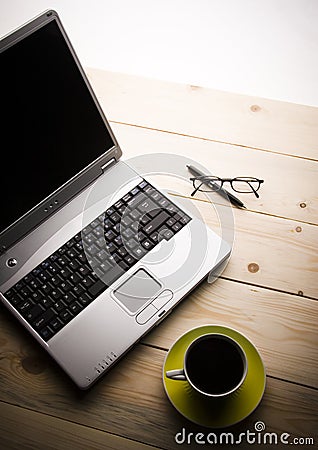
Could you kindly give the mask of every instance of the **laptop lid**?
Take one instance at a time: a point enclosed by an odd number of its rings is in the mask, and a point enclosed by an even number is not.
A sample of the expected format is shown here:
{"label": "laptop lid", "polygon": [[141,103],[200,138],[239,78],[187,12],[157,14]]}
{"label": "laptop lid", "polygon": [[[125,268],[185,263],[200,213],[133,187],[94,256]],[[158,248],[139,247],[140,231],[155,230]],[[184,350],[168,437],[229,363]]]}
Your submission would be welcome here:
{"label": "laptop lid", "polygon": [[0,41],[1,78],[0,91],[1,105],[0,140],[2,163],[2,169],[0,179],[0,190],[2,197],[2,209],[0,217],[0,254],[19,240],[55,212],[102,173],[102,168],[113,158],[118,159],[121,155],[121,151],[58,17],[56,11],[47,11]]}

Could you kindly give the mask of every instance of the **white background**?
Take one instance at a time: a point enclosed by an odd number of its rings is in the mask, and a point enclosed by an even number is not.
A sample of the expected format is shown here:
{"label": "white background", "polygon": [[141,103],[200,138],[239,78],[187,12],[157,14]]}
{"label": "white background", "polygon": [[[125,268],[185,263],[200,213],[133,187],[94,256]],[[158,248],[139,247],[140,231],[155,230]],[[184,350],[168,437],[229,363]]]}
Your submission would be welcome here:
{"label": "white background", "polygon": [[83,65],[121,72],[209,87],[222,90],[318,106],[318,0],[49,0],[0,0],[0,37],[46,9],[54,8],[58,12]]}

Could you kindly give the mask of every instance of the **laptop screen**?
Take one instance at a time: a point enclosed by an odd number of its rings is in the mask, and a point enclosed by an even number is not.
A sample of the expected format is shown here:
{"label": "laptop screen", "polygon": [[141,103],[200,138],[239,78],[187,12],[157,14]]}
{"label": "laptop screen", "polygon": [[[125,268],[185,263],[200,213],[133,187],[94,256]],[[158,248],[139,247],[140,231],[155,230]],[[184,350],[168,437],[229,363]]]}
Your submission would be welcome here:
{"label": "laptop screen", "polygon": [[1,163],[0,188],[3,196],[0,218],[0,233],[19,218],[115,145],[96,105],[56,21],[52,20],[2,52],[1,57],[1,123],[0,127]]}

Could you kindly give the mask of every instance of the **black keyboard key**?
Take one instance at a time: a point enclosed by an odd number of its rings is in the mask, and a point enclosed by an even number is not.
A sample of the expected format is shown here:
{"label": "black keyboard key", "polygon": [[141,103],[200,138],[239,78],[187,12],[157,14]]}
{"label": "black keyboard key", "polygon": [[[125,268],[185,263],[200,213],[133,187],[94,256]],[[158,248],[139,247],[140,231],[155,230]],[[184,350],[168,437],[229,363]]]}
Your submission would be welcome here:
{"label": "black keyboard key", "polygon": [[94,297],[97,297],[101,292],[105,290],[107,286],[106,286],[104,282],[100,280],[97,281],[97,282],[88,289],[88,293]]}
{"label": "black keyboard key", "polygon": [[104,283],[108,286],[109,286],[115,281],[123,274],[126,272],[117,264],[105,274],[102,279]]}
{"label": "black keyboard key", "polygon": [[37,330],[39,330],[40,329],[50,321],[54,319],[56,314],[52,308],[49,308],[49,309],[35,319],[36,320],[32,322],[33,327]]}
{"label": "black keyboard key", "polygon": [[48,271],[53,275],[57,274],[58,272],[59,274],[59,269],[60,269],[58,265],[53,263],[47,266]]}
{"label": "black keyboard key", "polygon": [[132,197],[133,196],[129,193],[125,195],[122,199],[124,202],[128,202]]}
{"label": "black keyboard key", "polygon": [[95,244],[94,244],[86,248],[85,249],[86,253],[88,257],[92,257],[96,255],[98,253],[99,249]]}
{"label": "black keyboard key", "polygon": [[69,304],[75,301],[76,300],[76,296],[71,292],[68,292],[64,294],[61,299],[62,299],[64,303]]}
{"label": "black keyboard key", "polygon": [[83,241],[85,241],[83,242],[89,246],[91,245],[95,242],[96,238],[96,237],[92,232],[90,233],[84,237]]}
{"label": "black keyboard key", "polygon": [[85,254],[83,251],[81,254],[80,252],[77,256],[78,261],[82,263],[86,263],[87,259]]}
{"label": "black keyboard key", "polygon": [[92,299],[93,298],[86,293],[84,293],[78,297],[78,301],[85,307],[86,306],[90,303],[91,303]]}
{"label": "black keyboard key", "polygon": [[138,187],[141,189],[143,189],[149,184],[144,180],[140,183],[139,183]]}
{"label": "black keyboard key", "polygon": [[129,269],[129,265],[125,262],[124,261],[120,261],[118,264],[125,272]]}
{"label": "black keyboard key", "polygon": [[149,239],[145,239],[142,243],[141,245],[147,250],[151,250],[154,246],[155,244]]}
{"label": "black keyboard key", "polygon": [[46,341],[51,338],[54,334],[54,332],[48,327],[46,327],[42,329],[39,332],[40,336]]}
{"label": "black keyboard key", "polygon": [[133,219],[127,215],[125,214],[122,218],[120,223],[121,223],[122,228],[123,227],[128,227],[133,221]]}
{"label": "black keyboard key", "polygon": [[75,258],[77,256],[77,252],[75,248],[74,248],[67,250],[66,255],[67,253],[67,256],[71,259]]}
{"label": "black keyboard key", "polygon": [[169,204],[169,201],[165,198],[163,198],[158,202],[159,204],[162,208],[166,208]]}
{"label": "black keyboard key", "polygon": [[82,305],[80,303],[76,302],[75,302],[70,305],[69,304],[69,309],[74,315],[79,313],[82,309]]}
{"label": "black keyboard key", "polygon": [[185,215],[184,215],[180,218],[179,222],[183,225],[187,224],[191,219],[189,219],[191,218]]}
{"label": "black keyboard key", "polygon": [[17,306],[18,311],[25,317],[26,313],[32,308],[33,304],[31,300],[25,300]]}
{"label": "black keyboard key", "polygon": [[54,276],[50,279],[50,284],[54,286],[54,287],[58,287],[61,283],[63,280],[63,278],[58,275]]}
{"label": "black keyboard key", "polygon": [[44,283],[46,282],[53,276],[50,274],[45,270],[44,270],[38,275],[37,279],[42,280],[40,281]]}
{"label": "black keyboard key", "polygon": [[127,249],[126,251],[125,247],[120,247],[118,250],[118,254],[123,257],[127,254]]}
{"label": "black keyboard key", "polygon": [[116,212],[110,216],[110,218],[113,223],[118,223],[116,222],[120,221],[120,217],[121,217],[119,213]]}
{"label": "black keyboard key", "polygon": [[64,281],[59,285],[61,286],[59,286],[61,290],[65,293],[71,290],[73,286],[72,285],[68,280]]}
{"label": "black keyboard key", "polygon": [[121,258],[117,253],[113,253],[109,258],[109,260],[113,266],[114,265],[117,264],[121,259]]}
{"label": "black keyboard key", "polygon": [[95,282],[89,277],[84,277],[81,281],[82,286],[87,289]]}
{"label": "black keyboard key", "polygon": [[53,287],[48,284],[46,283],[41,286],[41,290],[46,294],[49,294],[47,293],[51,292],[52,288]]}
{"label": "black keyboard key", "polygon": [[138,194],[139,190],[138,187],[133,188],[130,192],[132,194],[130,195],[136,196],[134,195]]}
{"label": "black keyboard key", "polygon": [[129,239],[129,240],[124,242],[125,247],[130,250],[131,250],[137,246],[138,244],[138,242],[134,239]]}
{"label": "black keyboard key", "polygon": [[140,224],[142,225],[146,225],[151,219],[151,217],[147,214],[146,214],[142,216],[140,220]]}
{"label": "black keyboard key", "polygon": [[139,259],[143,257],[145,255],[146,251],[140,246],[137,247],[132,250],[132,254],[136,257],[135,258]]}
{"label": "black keyboard key", "polygon": [[123,243],[122,238],[120,235],[116,237],[113,242],[114,243],[119,247],[122,246]]}
{"label": "black keyboard key", "polygon": [[165,211],[161,211],[158,215],[147,224],[143,229],[143,230],[146,234],[150,234],[158,228],[163,224],[164,224],[166,220],[170,217]]}
{"label": "black keyboard key", "polygon": [[105,238],[107,242],[108,240],[108,242],[113,240],[116,236],[116,235],[113,230],[109,230],[109,231],[105,233]]}
{"label": "black keyboard key", "polygon": [[19,290],[19,294],[24,297],[27,298],[31,296],[31,292],[32,292],[29,287],[25,286],[24,286]]}
{"label": "black keyboard key", "polygon": [[181,224],[177,222],[178,223],[175,223],[172,227],[172,228],[175,232],[179,231],[182,227],[182,226]]}
{"label": "black keyboard key", "polygon": [[50,296],[53,300],[57,300],[62,296],[62,292],[58,289],[54,289],[50,292],[49,296],[50,294]]}
{"label": "black keyboard key", "polygon": [[39,300],[39,302],[42,306],[43,304],[44,309],[47,309],[52,306],[54,302],[51,299],[47,297],[44,297]]}
{"label": "black keyboard key", "polygon": [[40,305],[35,305],[37,306],[34,306],[30,309],[28,310],[26,314],[24,314],[24,317],[30,322],[32,321],[41,314],[42,314],[44,310],[43,309]]}
{"label": "black keyboard key", "polygon": [[157,210],[158,208],[156,204],[151,200],[148,198],[145,199],[145,200],[141,202],[138,206],[138,210],[142,213],[148,213],[154,210]]}
{"label": "black keyboard key", "polygon": [[65,310],[61,312],[60,316],[59,316],[61,320],[62,320],[64,324],[68,323],[74,316],[73,315],[70,311],[66,310]]}
{"label": "black keyboard key", "polygon": [[161,210],[160,208],[156,208],[148,212],[148,215],[152,218],[153,218],[157,215],[158,215]]}
{"label": "black keyboard key", "polygon": [[142,202],[143,202],[149,198],[144,194],[145,193],[139,192],[138,194],[129,201],[128,202],[127,204],[130,210],[134,209]]}
{"label": "black keyboard key", "polygon": [[73,292],[75,296],[77,296],[83,293],[85,290],[81,284],[79,284],[74,287],[72,292]]}
{"label": "black keyboard key", "polygon": [[55,311],[59,312],[63,310],[64,309],[66,305],[65,304],[62,300],[59,301],[54,303],[52,306],[53,307]]}
{"label": "black keyboard key", "polygon": [[25,286],[25,284],[21,279],[21,281],[15,284],[15,288],[18,292],[19,291]]}
{"label": "black keyboard key", "polygon": [[168,229],[164,231],[163,234],[164,239],[169,240],[170,240],[174,235],[173,231],[172,231]]}
{"label": "black keyboard key", "polygon": [[154,192],[154,188],[151,186],[149,185],[144,188],[144,192],[145,192],[149,195]]}
{"label": "black keyboard key", "polygon": [[136,208],[134,211],[133,209],[130,213],[130,217],[134,220],[140,220],[140,219],[142,215]]}
{"label": "black keyboard key", "polygon": [[[110,254],[116,251],[117,249],[117,245],[115,245],[115,240],[112,242],[110,242],[105,245],[105,246],[107,257],[108,259],[109,254]],[[102,258],[101,260],[103,260]]]}
{"label": "black keyboard key", "polygon": [[126,229],[122,232],[122,236],[127,239],[129,239],[133,237],[134,235],[135,237],[136,232],[131,229],[132,228],[128,228]]}
{"label": "black keyboard key", "polygon": [[90,271],[92,270],[88,264],[86,264],[82,266],[78,269],[78,274],[84,277],[85,276],[92,272]]}
{"label": "black keyboard key", "polygon": [[[10,303],[14,306],[16,307],[24,300],[19,294],[12,292],[12,294],[9,299]],[[8,294],[8,293],[6,293],[5,295],[7,298]]]}
{"label": "black keyboard key", "polygon": [[124,201],[120,200],[118,201],[114,204],[114,206],[117,210],[118,209],[122,207],[123,206],[123,202]]}
{"label": "black keyboard key", "polygon": [[176,219],[175,218],[171,218],[169,219],[168,219],[166,223],[168,223],[166,224],[170,227],[176,223]]}
{"label": "black keyboard key", "polygon": [[74,273],[69,276],[68,280],[75,285],[79,283],[81,280],[81,276],[76,273]]}
{"label": "black keyboard key", "polygon": [[54,318],[56,319],[53,319],[53,321],[51,321],[49,325],[50,325],[50,328],[55,331],[55,332],[60,330],[63,326],[63,325],[62,321],[58,318]]}
{"label": "black keyboard key", "polygon": [[33,281],[33,276],[30,272],[30,274],[27,274],[23,279],[23,280],[27,285],[32,279]]}
{"label": "black keyboard key", "polygon": [[95,241],[97,237],[98,238],[102,237],[104,233],[104,229],[101,225],[97,226],[94,230],[95,239]]}
{"label": "black keyboard key", "polygon": [[125,262],[130,266],[134,265],[137,262],[135,258],[134,259],[132,255],[127,255],[124,259]]}
{"label": "black keyboard key", "polygon": [[67,266],[70,262],[70,259],[65,256],[60,256],[57,260],[58,265],[61,267]]}

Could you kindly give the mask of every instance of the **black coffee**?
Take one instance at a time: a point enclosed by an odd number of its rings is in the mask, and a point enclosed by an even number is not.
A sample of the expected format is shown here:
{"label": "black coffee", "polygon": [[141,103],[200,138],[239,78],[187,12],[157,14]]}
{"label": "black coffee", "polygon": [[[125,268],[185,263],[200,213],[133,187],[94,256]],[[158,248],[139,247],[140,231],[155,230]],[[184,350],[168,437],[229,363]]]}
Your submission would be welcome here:
{"label": "black coffee", "polygon": [[186,367],[187,374],[193,385],[202,391],[209,394],[218,395],[228,392],[235,388],[240,382],[244,373],[244,366],[243,357],[239,349],[233,342],[221,336],[213,336],[204,337],[200,339],[194,344],[190,348],[187,356]]}

